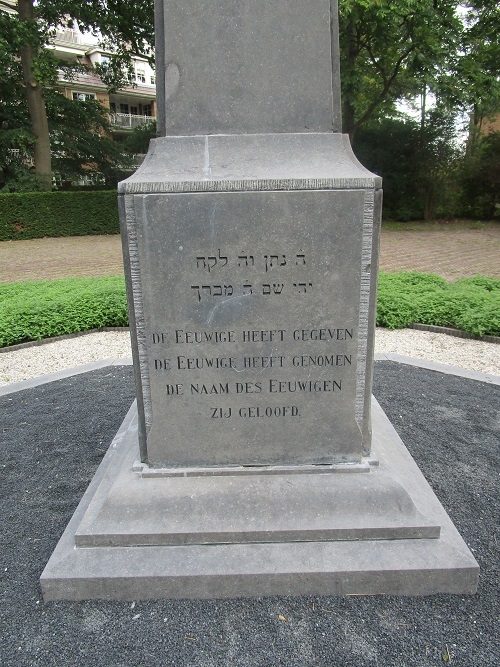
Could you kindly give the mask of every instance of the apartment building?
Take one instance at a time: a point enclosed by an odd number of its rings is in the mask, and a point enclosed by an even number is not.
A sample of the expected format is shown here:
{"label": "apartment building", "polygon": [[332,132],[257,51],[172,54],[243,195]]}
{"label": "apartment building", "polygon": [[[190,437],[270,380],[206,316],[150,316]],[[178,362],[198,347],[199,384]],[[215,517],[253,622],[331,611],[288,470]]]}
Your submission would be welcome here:
{"label": "apartment building", "polygon": [[[61,69],[59,76],[60,91],[68,98],[77,100],[96,99],[109,110],[112,132],[115,138],[123,137],[134,128],[150,121],[156,117],[156,99],[155,74],[146,58],[135,57],[134,62],[134,70],[130,85],[114,94],[109,94],[105,85],[96,73],[90,70],[68,80]],[[100,48],[98,38],[91,34],[81,32],[76,28],[59,27],[51,43],[46,48],[53,50],[56,56],[69,62],[79,62],[92,68],[97,63],[105,65],[111,56]],[[0,10],[12,14],[16,13],[17,0],[3,0]]]}
{"label": "apartment building", "polygon": [[484,119],[480,127],[482,133],[486,134],[490,134],[494,132],[500,132],[500,114],[499,114],[488,117],[490,118]]}
{"label": "apartment building", "polygon": [[[111,95],[98,75],[90,70],[67,79],[62,69],[59,74],[60,92],[70,99],[79,100],[97,99],[109,112],[112,133],[117,138],[125,135],[134,128],[155,119],[156,115],[156,101],[155,74],[146,58],[135,57],[133,63],[134,69],[130,85]],[[104,65],[109,62],[110,54],[102,50],[98,43],[98,39],[90,34],[82,33],[76,28],[72,29],[61,27],[56,32],[52,42],[47,48],[51,49],[58,58],[71,62],[78,62],[92,68],[98,63]]]}

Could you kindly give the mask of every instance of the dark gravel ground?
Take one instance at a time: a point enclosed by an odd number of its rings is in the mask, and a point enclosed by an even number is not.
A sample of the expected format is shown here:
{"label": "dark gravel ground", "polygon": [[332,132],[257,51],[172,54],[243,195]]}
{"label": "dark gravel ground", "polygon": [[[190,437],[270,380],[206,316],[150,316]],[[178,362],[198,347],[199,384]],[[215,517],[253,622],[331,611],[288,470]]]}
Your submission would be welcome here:
{"label": "dark gravel ground", "polygon": [[500,387],[389,362],[376,363],[375,393],[480,564],[481,577],[478,595],[471,596],[308,598],[265,598],[241,600],[59,603],[42,604],[38,578],[134,397],[131,367],[106,368],[0,398],[2,419],[1,468],[1,581],[0,616],[3,637],[0,646],[0,662],[4,667],[89,665],[111,667],[209,666],[290,667],[437,666],[445,664],[468,667],[498,666],[500,662],[496,560],[498,556],[496,530],[498,523],[498,437],[500,429]]}

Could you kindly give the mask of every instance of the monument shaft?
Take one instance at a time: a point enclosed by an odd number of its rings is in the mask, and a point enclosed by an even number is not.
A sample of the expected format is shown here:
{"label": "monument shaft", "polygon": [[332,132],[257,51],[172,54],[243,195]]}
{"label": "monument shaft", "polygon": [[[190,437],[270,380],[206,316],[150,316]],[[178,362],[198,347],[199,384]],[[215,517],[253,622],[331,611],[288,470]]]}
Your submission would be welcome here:
{"label": "monument shaft", "polygon": [[215,3],[203,0],[186,3],[182,0],[156,0],[156,48],[158,76],[158,122],[160,135],[184,136],[188,135],[296,132],[341,132],[337,15],[337,0],[219,0]]}

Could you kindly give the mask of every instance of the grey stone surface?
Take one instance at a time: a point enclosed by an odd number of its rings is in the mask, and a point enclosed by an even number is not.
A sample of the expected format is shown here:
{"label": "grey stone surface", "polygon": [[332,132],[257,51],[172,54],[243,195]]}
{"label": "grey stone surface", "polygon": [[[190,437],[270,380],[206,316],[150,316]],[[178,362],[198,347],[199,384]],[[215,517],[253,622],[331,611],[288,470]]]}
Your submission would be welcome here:
{"label": "grey stone surface", "polygon": [[[336,21],[337,14],[336,3],[329,0],[276,0],[272,2],[227,0],[209,3],[198,0],[188,3],[181,0],[156,0],[156,50],[158,98],[158,120],[161,135],[188,135],[293,132],[340,132],[340,91],[337,59],[335,65],[332,87],[332,54],[336,54],[337,44],[332,45],[331,23]],[[338,39],[334,29],[334,40]]]}
{"label": "grey stone surface", "polygon": [[224,136],[164,137],[152,141],[147,156],[137,171],[119,185],[119,192],[125,194],[164,192],[203,192],[299,190],[350,189],[381,188],[382,179],[366,170],[354,156],[347,136],[340,134],[314,133],[287,133],[283,134],[234,135]]}
{"label": "grey stone surface", "polygon": [[113,359],[109,358],[98,361],[59,371],[41,376],[2,386],[0,386],[0,396],[2,396],[15,393],[19,391],[28,389],[69,377],[113,365],[127,365],[132,363],[132,359],[122,358]]}
{"label": "grey stone surface", "polygon": [[[380,461],[380,471],[396,481],[401,478],[417,510],[431,522],[441,527],[440,538],[319,541],[268,543],[244,542],[236,544],[190,544],[167,546],[75,546],[75,535],[90,516],[95,519],[101,505],[101,511],[106,511],[99,489],[106,481],[115,479],[125,459],[134,455],[137,447],[137,426],[134,408],[130,411],[41,577],[42,590],[46,601],[60,599],[139,599],[169,597],[235,597],[277,594],[287,595],[310,594],[328,595],[377,594],[421,595],[439,592],[454,593],[473,593],[477,587],[478,569],[476,562],[380,407],[374,404],[374,448]],[[113,517],[120,531],[128,523],[127,514],[117,507]],[[366,475],[351,475],[350,478],[360,479],[377,484],[377,478],[373,471]],[[151,480],[141,479],[139,483],[146,486]]]}
{"label": "grey stone surface", "polygon": [[446,364],[418,358],[410,357],[393,353],[376,353],[373,358],[377,361],[387,360],[410,365],[438,372],[465,378],[475,380],[489,384],[500,385],[500,376],[484,373],[479,371],[466,369]]}
{"label": "grey stone surface", "polygon": [[363,227],[364,217],[373,217],[373,192],[346,190],[337,192],[216,193],[134,196],[135,218],[128,221],[128,234],[136,246],[133,287],[147,437],[147,461],[156,466],[265,465],[329,464],[342,461],[359,462],[363,454],[362,434],[366,380],[369,296],[372,226]]}
{"label": "grey stone surface", "polygon": [[[345,474],[313,467],[302,474],[299,468],[287,470],[245,472],[246,468],[239,469],[237,476],[227,470],[224,475],[192,475],[152,478],[134,473],[134,459],[138,451],[131,446],[118,469],[103,481],[75,535],[77,547],[239,543],[246,542],[262,542],[321,541],[363,539],[439,538],[440,526],[423,516],[402,484],[404,480],[395,472],[385,467],[376,466],[366,474]],[[126,521],[117,521],[117,517],[126,517]]]}
{"label": "grey stone surface", "polygon": [[202,3],[188,6],[169,0],[156,3],[160,133],[139,171],[120,185],[122,229],[138,393],[140,460],[158,468],[359,464],[370,449],[370,395],[376,282],[370,276],[377,263],[381,180],[362,167],[353,155],[348,139],[340,134],[340,92],[336,1],[244,3],[223,0],[210,8]]}
{"label": "grey stone surface", "polygon": [[162,138],[154,141],[148,158],[135,175],[121,184],[122,227],[139,401],[141,460],[158,467],[265,465],[303,465],[359,462],[370,450],[370,395],[376,289],[373,268],[377,266],[380,211],[380,181],[358,163],[345,136],[322,134],[283,134],[279,135]]}

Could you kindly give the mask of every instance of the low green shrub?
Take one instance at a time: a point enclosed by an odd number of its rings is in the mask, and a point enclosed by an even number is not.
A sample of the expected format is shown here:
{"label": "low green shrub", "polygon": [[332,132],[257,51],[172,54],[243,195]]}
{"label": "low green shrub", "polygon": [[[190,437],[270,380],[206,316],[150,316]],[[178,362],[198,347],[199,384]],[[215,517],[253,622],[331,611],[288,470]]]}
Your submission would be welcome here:
{"label": "low green shrub", "polygon": [[124,281],[123,277],[106,277],[104,278],[78,278],[49,281],[13,283],[0,285],[0,347],[108,326],[128,326],[128,316]]}
{"label": "low green shrub", "polygon": [[379,276],[379,285],[377,315],[377,325],[393,329],[400,328],[416,323],[457,328],[474,335],[489,335],[500,336],[500,280],[480,276],[459,279],[455,282],[448,282],[440,276],[415,272],[404,272],[388,274],[381,272]]}
{"label": "low green shrub", "polygon": [[[0,284],[0,347],[108,326],[127,326],[128,318],[124,278],[120,277],[78,278],[48,281]],[[437,275],[412,272],[388,274],[380,272],[376,325],[393,329],[402,328],[416,322],[426,324],[458,328],[475,335],[500,335],[500,280],[482,277],[460,279],[451,284]]]}
{"label": "low green shrub", "polygon": [[68,192],[24,192],[0,194],[0,241],[28,239],[47,237],[80,236],[95,234],[119,234],[119,223],[116,191],[70,191]]}

